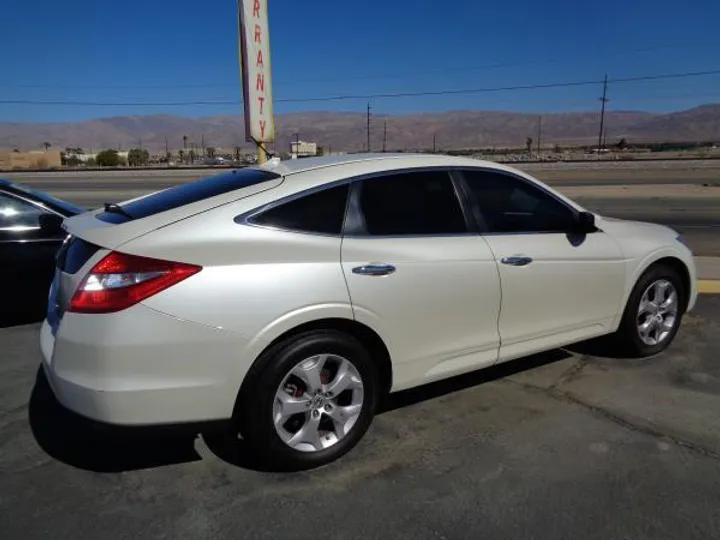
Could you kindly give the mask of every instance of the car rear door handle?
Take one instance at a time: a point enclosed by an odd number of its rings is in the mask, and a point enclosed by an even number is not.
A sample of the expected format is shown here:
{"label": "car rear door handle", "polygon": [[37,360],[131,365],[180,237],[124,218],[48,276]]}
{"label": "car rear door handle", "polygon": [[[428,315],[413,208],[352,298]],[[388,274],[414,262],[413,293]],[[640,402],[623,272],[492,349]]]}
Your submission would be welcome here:
{"label": "car rear door handle", "polygon": [[505,257],[500,260],[503,264],[515,266],[525,266],[531,263],[534,260],[530,257],[526,256],[512,256],[508,257]]}
{"label": "car rear door handle", "polygon": [[389,264],[369,264],[353,268],[352,271],[354,274],[374,276],[381,276],[388,275],[395,272],[396,268]]}

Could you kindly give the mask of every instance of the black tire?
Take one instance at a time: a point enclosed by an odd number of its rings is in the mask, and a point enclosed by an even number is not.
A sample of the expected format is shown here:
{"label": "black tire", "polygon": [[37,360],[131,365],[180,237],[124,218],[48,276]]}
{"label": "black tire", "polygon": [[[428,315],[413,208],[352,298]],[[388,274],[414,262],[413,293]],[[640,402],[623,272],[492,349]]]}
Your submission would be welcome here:
{"label": "black tire", "polygon": [[[679,274],[670,266],[660,264],[651,267],[643,273],[636,283],[628,299],[618,330],[613,336],[615,345],[619,347],[622,354],[629,357],[642,358],[653,356],[662,352],[672,343],[682,322],[688,292]],[[667,337],[655,345],[649,345],[642,340],[637,326],[637,316],[643,294],[649,286],[659,280],[667,280],[671,283],[678,295],[678,309],[674,326]]]}
{"label": "black tire", "polygon": [[[250,370],[241,389],[235,415],[236,427],[240,431],[255,459],[271,470],[301,470],[322,466],[338,459],[355,447],[370,426],[377,406],[379,386],[377,369],[369,353],[358,340],[347,334],[332,330],[315,330],[295,336],[272,347],[261,356]],[[300,451],[290,447],[278,435],[273,420],[273,408],[276,392],[286,376],[298,363],[318,354],[329,354],[341,356],[352,363],[361,377],[363,386],[363,401],[361,411],[355,423],[346,435],[328,448],[311,452]]]}

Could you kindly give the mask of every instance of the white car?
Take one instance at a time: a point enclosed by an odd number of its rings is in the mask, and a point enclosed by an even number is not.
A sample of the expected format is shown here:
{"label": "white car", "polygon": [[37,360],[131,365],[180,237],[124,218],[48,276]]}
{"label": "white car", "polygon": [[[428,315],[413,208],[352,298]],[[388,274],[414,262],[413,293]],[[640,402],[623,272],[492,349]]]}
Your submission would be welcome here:
{"label": "white car", "polygon": [[59,401],[74,412],[102,422],[121,425],[176,424],[226,420],[254,451],[276,465],[301,469],[328,463],[350,450],[366,432],[382,395],[607,334],[626,352],[645,357],[660,352],[672,342],[682,318],[696,303],[696,273],[691,252],[675,231],[663,226],[596,216],[527,174],[496,163],[438,155],[372,154],[269,161],[68,218],[63,225],[69,235],[59,254],[41,339],[45,373]]}

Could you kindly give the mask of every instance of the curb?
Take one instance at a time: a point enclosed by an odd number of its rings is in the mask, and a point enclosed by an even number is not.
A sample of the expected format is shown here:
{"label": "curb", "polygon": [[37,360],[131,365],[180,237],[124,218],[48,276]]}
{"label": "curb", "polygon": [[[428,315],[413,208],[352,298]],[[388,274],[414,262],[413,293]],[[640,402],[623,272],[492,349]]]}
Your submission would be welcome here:
{"label": "curb", "polygon": [[710,280],[702,279],[697,281],[698,293],[701,294],[720,294],[720,280]]}

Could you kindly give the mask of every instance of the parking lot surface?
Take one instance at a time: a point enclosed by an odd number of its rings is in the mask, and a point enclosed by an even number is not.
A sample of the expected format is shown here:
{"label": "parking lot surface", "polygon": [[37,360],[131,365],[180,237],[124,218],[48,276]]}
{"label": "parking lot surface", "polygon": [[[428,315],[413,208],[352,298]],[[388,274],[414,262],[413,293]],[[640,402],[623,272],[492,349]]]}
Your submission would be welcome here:
{"label": "parking lot surface", "polygon": [[103,430],[65,411],[54,401],[39,371],[38,325],[0,329],[0,520],[3,538],[102,539],[188,538],[313,539],[391,538],[396,539],[553,539],[707,539],[720,537],[720,375],[720,296],[701,296],[695,311],[686,317],[674,345],[663,355],[642,361],[618,358],[598,344],[586,344],[529,358],[396,395],[355,450],[339,461],[322,469],[291,474],[257,471],[237,448],[209,437]]}

